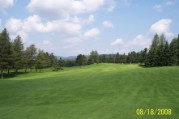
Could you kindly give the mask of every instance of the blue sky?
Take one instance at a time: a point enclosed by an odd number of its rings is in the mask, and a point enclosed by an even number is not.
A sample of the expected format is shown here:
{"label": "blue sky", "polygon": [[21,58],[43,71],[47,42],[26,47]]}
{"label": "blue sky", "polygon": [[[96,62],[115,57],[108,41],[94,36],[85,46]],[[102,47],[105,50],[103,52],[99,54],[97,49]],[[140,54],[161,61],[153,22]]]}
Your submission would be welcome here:
{"label": "blue sky", "polygon": [[164,33],[169,41],[178,34],[179,22],[179,0],[107,0],[0,0],[0,29],[7,28],[12,40],[18,35],[22,37],[24,45],[28,46],[33,43],[39,48],[49,52],[54,52],[55,55],[62,56],[73,56],[81,53],[88,55],[91,50],[96,50],[100,53],[127,53],[130,51],[139,51],[146,47],[149,47],[153,36],[156,33],[160,34]]}

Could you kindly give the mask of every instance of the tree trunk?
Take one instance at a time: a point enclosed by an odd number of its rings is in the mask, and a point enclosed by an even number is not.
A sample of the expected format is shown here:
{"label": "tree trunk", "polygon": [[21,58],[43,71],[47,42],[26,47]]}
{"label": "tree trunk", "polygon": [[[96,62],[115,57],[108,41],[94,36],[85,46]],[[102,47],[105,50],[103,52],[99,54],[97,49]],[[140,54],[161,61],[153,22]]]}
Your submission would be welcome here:
{"label": "tree trunk", "polygon": [[25,74],[27,72],[27,68],[25,68]]}
{"label": "tree trunk", "polygon": [[10,69],[8,67],[8,76],[10,73]]}
{"label": "tree trunk", "polygon": [[1,69],[1,79],[3,79],[3,69]]}
{"label": "tree trunk", "polygon": [[17,74],[18,70],[18,68],[15,69],[15,74]]}

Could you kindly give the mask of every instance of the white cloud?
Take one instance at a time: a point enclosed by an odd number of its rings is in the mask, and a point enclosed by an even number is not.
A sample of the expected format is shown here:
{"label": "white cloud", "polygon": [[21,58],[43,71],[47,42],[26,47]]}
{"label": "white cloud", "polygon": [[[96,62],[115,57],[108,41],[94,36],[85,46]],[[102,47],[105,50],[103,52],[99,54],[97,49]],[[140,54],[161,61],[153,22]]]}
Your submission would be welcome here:
{"label": "white cloud", "polygon": [[0,11],[12,6],[13,6],[14,2],[14,0],[0,0]]}
{"label": "white cloud", "polygon": [[157,34],[162,34],[163,33],[167,36],[172,36],[173,34],[170,30],[170,26],[172,22],[172,20],[170,19],[162,19],[153,24],[150,28],[150,32],[152,32],[154,34],[159,33]]}
{"label": "white cloud", "polygon": [[124,50],[126,54],[127,51],[139,51],[145,48],[149,48],[151,43],[151,40],[154,34],[156,33],[160,34],[164,33],[167,37],[169,37],[174,34],[170,31],[170,26],[172,22],[172,20],[170,19],[162,19],[158,21],[152,25],[151,24],[149,35],[147,32],[146,35],[144,35],[140,34],[135,37],[133,38],[135,39],[130,40],[126,41],[128,40],[124,40],[121,38],[117,39],[109,45],[112,45],[110,46],[120,45],[119,50],[115,50],[117,51],[121,51],[123,48],[123,52]]}
{"label": "white cloud", "polygon": [[69,37],[63,40],[65,41],[63,42],[70,43],[70,47],[71,45],[75,45],[86,40],[93,39],[97,37],[100,33],[100,30],[97,28],[93,28],[89,30],[88,29],[85,33],[84,31],[84,34],[78,35],[80,36]]}
{"label": "white cloud", "polygon": [[62,49],[68,49],[76,46],[78,44],[69,44],[67,45],[62,47]]}
{"label": "white cloud", "polygon": [[37,32],[40,33],[50,33],[48,32],[59,33],[61,35],[73,35],[80,34],[82,25],[78,18],[75,18],[67,20],[61,19],[63,20],[54,20],[43,23],[42,18],[37,15],[32,15],[34,16],[29,16],[29,17],[23,20],[12,18],[8,20],[7,21],[5,26],[10,32],[18,34],[23,36],[27,36],[28,34]]}
{"label": "white cloud", "polygon": [[37,47],[40,49],[50,52],[54,52],[56,49],[56,48],[53,43],[49,40],[43,40],[42,42],[38,43],[37,42]]}
{"label": "white cloud", "polygon": [[178,2],[177,1],[177,0],[167,0],[166,5],[170,6],[168,5],[173,5]]}
{"label": "white cloud", "polygon": [[82,41],[80,37],[71,37],[64,40],[64,41],[68,43],[77,43],[82,42]]}
{"label": "white cloud", "polygon": [[113,24],[109,21],[104,21],[103,24],[104,27],[108,28],[112,28],[113,26]]}
{"label": "white cloud", "polygon": [[140,34],[136,36],[133,40],[128,42],[126,46],[129,47],[136,47],[145,48],[149,46],[150,42],[149,38],[148,38],[145,36]]}
{"label": "white cloud", "polygon": [[29,4],[28,5],[28,10],[32,13],[41,14],[39,15],[48,16],[50,18],[60,18],[58,17],[64,18],[68,18],[70,15],[75,14],[85,13],[89,13],[93,12],[97,10],[104,4],[105,0],[31,0]]}
{"label": "white cloud", "polygon": [[154,8],[157,12],[162,12],[162,10],[163,6],[158,4],[159,5],[155,5]]}
{"label": "white cloud", "polygon": [[107,2],[108,6],[107,11],[109,12],[113,11],[116,7],[116,2],[113,0],[109,0],[107,1],[108,3]]}
{"label": "white cloud", "polygon": [[89,24],[95,21],[94,16],[95,15],[89,15],[88,19],[84,20],[85,25],[86,24]]}
{"label": "white cloud", "polygon": [[121,38],[117,39],[109,45],[113,46],[117,46],[116,45],[120,46],[119,49],[120,50],[115,50],[115,52],[126,53],[130,51],[135,51],[135,50],[139,51],[143,49],[144,48],[148,48],[150,44],[150,39],[147,37],[143,35],[140,34],[138,35],[132,40],[126,41]]}
{"label": "white cloud", "polygon": [[100,30],[97,28],[93,28],[89,30],[84,33],[84,35],[85,39],[94,38],[100,34]]}
{"label": "white cloud", "polygon": [[48,40],[43,40],[42,44],[45,45],[50,45],[52,43]]}
{"label": "white cloud", "polygon": [[89,23],[94,22],[94,15],[90,15],[88,19],[88,21]]}
{"label": "white cloud", "polygon": [[15,32],[19,30],[22,25],[22,21],[19,19],[11,18],[11,20],[10,18],[6,24],[6,26],[8,29],[9,30],[12,32]]}
{"label": "white cloud", "polygon": [[124,43],[123,39],[122,38],[118,38],[120,39],[116,39],[113,43],[112,41],[111,46],[119,45],[123,45]]}

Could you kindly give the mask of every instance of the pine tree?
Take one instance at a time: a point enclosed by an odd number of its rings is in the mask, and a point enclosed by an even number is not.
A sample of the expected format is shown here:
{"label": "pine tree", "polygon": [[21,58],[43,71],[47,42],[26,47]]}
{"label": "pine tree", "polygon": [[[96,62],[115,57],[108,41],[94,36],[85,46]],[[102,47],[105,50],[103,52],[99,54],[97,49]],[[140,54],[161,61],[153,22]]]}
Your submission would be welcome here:
{"label": "pine tree", "polygon": [[52,66],[54,71],[57,71],[61,68],[58,61],[57,57],[54,57],[53,60]]}
{"label": "pine tree", "polygon": [[59,61],[58,59],[59,65],[61,68],[64,67],[65,63],[65,61],[60,57]]}
{"label": "pine tree", "polygon": [[163,56],[163,60],[162,63],[163,61],[163,66],[167,66],[171,65],[171,54],[169,44],[167,41],[164,47]]}
{"label": "pine tree", "polygon": [[171,41],[170,45],[171,59],[171,64],[173,65],[177,65],[178,60],[177,55],[177,50],[178,52],[177,47],[177,39],[175,38]]}
{"label": "pine tree", "polygon": [[79,54],[76,59],[76,63],[80,66],[85,65],[87,60],[87,59],[85,55]]}
{"label": "pine tree", "polygon": [[139,61],[141,63],[146,63],[147,59],[147,55],[148,49],[146,48],[140,52]]}
{"label": "pine tree", "polygon": [[157,66],[163,66],[164,65],[166,60],[164,56],[164,50],[166,43],[166,39],[164,34],[163,33],[160,37],[159,41],[159,45],[157,49],[157,57],[158,55],[157,60]]}
{"label": "pine tree", "polygon": [[6,29],[4,29],[0,34],[0,69],[1,79],[3,79],[3,74],[4,70],[8,68],[10,59],[11,59],[11,45],[9,35]]}
{"label": "pine tree", "polygon": [[33,43],[31,46],[30,44],[30,46],[26,48],[25,52],[25,56],[27,61],[26,62],[27,64],[29,69],[33,69],[31,68],[35,67],[35,62],[37,54],[37,49]]}
{"label": "pine tree", "polygon": [[177,44],[177,57],[178,63],[177,63],[179,66],[179,35],[178,33]]}
{"label": "pine tree", "polygon": [[159,62],[159,58],[157,54],[158,50],[159,42],[159,38],[158,34],[155,34],[154,38],[153,39],[152,44],[149,51],[148,55],[148,59],[146,65],[149,66],[153,67],[154,66],[158,66]]}
{"label": "pine tree", "polygon": [[14,41],[13,44],[13,49],[14,63],[15,73],[19,72],[18,71],[18,69],[23,68],[23,51],[24,47],[20,36],[17,36]]}
{"label": "pine tree", "polygon": [[120,56],[118,52],[117,53],[115,57],[115,63],[120,63]]}
{"label": "pine tree", "polygon": [[35,68],[36,66],[36,72],[39,68],[40,73],[41,71],[46,65],[46,63],[45,54],[43,50],[39,50],[37,56],[36,60],[36,64]]}
{"label": "pine tree", "polygon": [[99,55],[97,51],[91,51],[90,54],[88,61],[88,64],[99,63]]}
{"label": "pine tree", "polygon": [[23,60],[22,61],[23,67],[25,71],[26,73],[28,68],[28,63],[31,61],[28,59],[29,53],[28,55],[27,49],[23,51],[22,54],[22,58]]}

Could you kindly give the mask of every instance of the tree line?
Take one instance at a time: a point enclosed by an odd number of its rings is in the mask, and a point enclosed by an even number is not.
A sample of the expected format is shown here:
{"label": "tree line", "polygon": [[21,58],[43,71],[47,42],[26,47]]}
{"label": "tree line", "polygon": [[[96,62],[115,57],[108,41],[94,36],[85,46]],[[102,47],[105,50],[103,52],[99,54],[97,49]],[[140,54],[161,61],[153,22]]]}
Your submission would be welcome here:
{"label": "tree line", "polygon": [[50,67],[53,67],[54,70],[56,70],[60,69],[62,64],[62,60],[58,60],[56,56],[55,57],[53,53],[44,52],[43,50],[37,49],[35,45],[33,44],[28,47],[25,49],[20,36],[19,35],[13,40],[10,39],[8,31],[5,29],[0,32],[0,72],[1,78],[2,80],[4,76],[2,75],[5,73],[9,74],[13,72],[15,74],[17,74],[20,69],[24,69],[24,70],[26,73],[29,68],[31,72],[31,70],[34,69],[37,71],[42,72],[40,71],[44,68]]}
{"label": "tree line", "polygon": [[[96,63],[138,63],[146,67],[166,66],[168,66],[179,65],[179,34],[177,38],[173,38],[171,42],[169,43],[166,39],[165,35],[163,34],[160,35],[160,36],[157,34],[155,34],[151,45],[149,49],[145,48],[139,52],[132,51],[127,54],[118,54],[120,53],[112,54],[103,54],[99,55],[97,51],[91,51],[90,55],[88,56],[82,55],[84,54],[79,54],[76,59],[76,65],[81,65],[79,66],[86,65]],[[75,64],[74,62],[73,64]]]}
{"label": "tree line", "polygon": [[2,79],[4,73],[8,74],[12,73],[17,74],[19,70],[24,70],[24,72],[30,71],[34,68],[37,72],[41,72],[42,69],[51,67],[56,71],[60,69],[64,66],[68,67],[75,66],[79,66],[88,65],[96,63],[128,63],[126,64],[133,63],[137,63],[146,67],[167,66],[179,65],[179,35],[175,39],[174,37],[170,43],[166,40],[166,38],[164,34],[159,35],[157,34],[154,35],[150,48],[145,48],[139,52],[132,51],[127,54],[118,54],[120,53],[112,54],[100,54],[95,50],[91,51],[89,55],[80,54],[73,60],[64,60],[61,58],[56,57],[53,53],[44,52],[44,51],[39,49],[33,44],[25,48],[21,38],[19,35],[13,40],[10,39],[8,32],[5,28],[0,34],[0,74]]}

